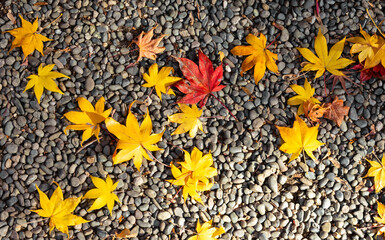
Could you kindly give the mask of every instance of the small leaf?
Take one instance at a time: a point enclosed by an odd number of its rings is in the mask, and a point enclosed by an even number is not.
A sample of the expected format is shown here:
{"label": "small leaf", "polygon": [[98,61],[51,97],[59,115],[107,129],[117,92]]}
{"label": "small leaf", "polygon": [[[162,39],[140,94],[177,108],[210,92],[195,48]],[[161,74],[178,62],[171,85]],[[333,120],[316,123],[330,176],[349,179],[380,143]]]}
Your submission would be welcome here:
{"label": "small leaf", "polygon": [[308,118],[313,122],[320,122],[319,118],[323,117],[324,113],[328,110],[322,106],[318,104],[316,104],[308,100],[308,101],[303,104],[304,112],[306,117]]}
{"label": "small leaf", "polygon": [[187,240],[217,240],[217,238],[216,237],[224,233],[225,233],[225,229],[222,226],[218,228],[214,227],[212,227],[212,220],[209,221],[204,223],[205,224],[201,225],[198,219],[197,228],[196,226],[197,235],[191,237]]}
{"label": "small leaf", "polygon": [[40,104],[40,100],[44,90],[44,88],[52,92],[57,92],[61,94],[63,94],[63,93],[56,84],[53,79],[58,78],[63,78],[61,77],[69,78],[71,78],[61,73],[52,71],[52,70],[55,65],[56,64],[51,64],[44,67],[41,64],[38,69],[38,75],[31,75],[27,77],[29,80],[23,92],[33,87],[34,87],[34,89],[35,95],[39,104]]}
{"label": "small leaf", "polygon": [[23,18],[20,14],[19,16],[22,22],[22,27],[14,29],[8,31],[11,35],[15,37],[12,44],[10,51],[17,47],[22,47],[22,49],[24,56],[23,60],[36,49],[44,56],[43,49],[43,42],[47,41],[51,41],[54,39],[50,39],[42,35],[37,33],[38,25],[38,19],[37,17],[33,24],[23,19]]}
{"label": "small leaf", "polygon": [[60,231],[68,235],[68,226],[73,226],[84,223],[89,222],[81,217],[72,214],[81,200],[81,197],[77,198],[68,198],[64,200],[62,191],[59,185],[56,182],[57,187],[49,200],[46,194],[41,191],[36,184],[36,189],[38,190],[40,199],[40,204],[42,209],[34,210],[29,210],[34,212],[43,217],[50,218],[49,227],[50,225],[50,232],[56,227]]}
{"label": "small leaf", "polygon": [[292,153],[289,163],[293,160],[299,157],[299,156],[303,151],[315,161],[318,161],[315,157],[312,152],[325,143],[318,142],[317,138],[319,125],[312,127],[307,127],[306,123],[298,116],[296,116],[296,120],[293,125],[293,128],[285,127],[281,127],[277,126],[282,138],[285,142],[280,148],[280,150],[291,155]]}
{"label": "small leaf", "polygon": [[171,135],[180,134],[184,133],[188,131],[191,138],[195,137],[198,130],[199,128],[203,133],[203,129],[202,122],[198,119],[202,116],[203,110],[199,110],[195,104],[190,108],[188,105],[183,104],[179,104],[180,110],[181,108],[182,113],[178,113],[170,116],[168,116],[169,121],[181,124]]}
{"label": "small leaf", "polygon": [[314,97],[313,96],[315,92],[315,89],[311,87],[310,83],[305,79],[304,87],[299,86],[294,84],[290,86],[298,95],[290,98],[287,103],[290,105],[299,105],[297,112],[298,115],[304,114],[304,109],[303,104],[309,101],[314,104],[320,103],[320,101]]}
{"label": "small leaf", "polygon": [[199,57],[199,66],[192,61],[186,58],[175,58],[178,62],[185,79],[176,83],[175,85],[182,93],[187,94],[178,102],[185,104],[196,104],[200,101],[199,107],[203,107],[212,93],[222,90],[225,86],[220,84],[223,77],[223,69],[222,64],[214,70],[213,64],[207,56],[206,56],[200,49],[198,53]]}
{"label": "small leaf", "polygon": [[119,234],[117,233],[115,233],[115,238],[132,238],[137,236],[139,234],[136,232],[132,232],[128,229],[126,228],[122,230]]}
{"label": "small leaf", "polygon": [[148,112],[147,113],[140,127],[136,118],[132,112],[131,113],[131,108],[134,102],[129,106],[129,113],[126,120],[126,126],[122,125],[110,117],[105,121],[108,131],[115,135],[119,140],[115,151],[112,157],[114,164],[118,164],[133,159],[134,163],[139,172],[142,164],[143,157],[148,160],[152,161],[147,152],[163,150],[156,146],[156,145],[161,139],[164,132],[157,134],[151,134],[152,130],[152,122]]}
{"label": "small leaf", "polygon": [[173,91],[171,90],[170,86],[181,79],[182,78],[169,76],[170,72],[172,72],[175,70],[171,67],[163,67],[159,72],[158,70],[158,66],[155,62],[155,64],[151,65],[149,69],[149,74],[145,73],[143,75],[143,79],[148,83],[146,83],[141,86],[146,87],[155,87],[156,92],[160,99],[161,101],[161,95],[162,93],[175,95]]}
{"label": "small leaf", "polygon": [[328,109],[327,110],[324,115],[324,117],[333,121],[339,126],[341,125],[344,119],[344,117],[348,115],[349,111],[350,108],[348,106],[344,106],[343,104],[343,100],[342,99],[338,99],[338,97],[335,97],[334,101],[331,103],[327,103],[324,107]]}
{"label": "small leaf", "polygon": [[256,85],[262,79],[264,75],[267,68],[274,73],[278,73],[278,68],[275,62],[278,58],[277,54],[273,53],[267,49],[266,44],[266,37],[261,32],[259,38],[253,34],[249,34],[246,38],[246,41],[251,45],[245,46],[237,46],[232,49],[231,52],[233,55],[240,56],[249,55],[243,62],[241,67],[242,69],[240,75],[247,71],[254,67],[254,78]]}
{"label": "small leaf", "polygon": [[381,161],[373,161],[367,160],[370,164],[371,166],[367,173],[365,177],[374,177],[374,184],[376,193],[379,193],[385,186],[385,154],[384,154]]}
{"label": "small leaf", "polygon": [[148,58],[152,60],[156,60],[156,55],[164,51],[166,47],[158,47],[158,46],[160,42],[166,35],[162,35],[158,38],[156,39],[152,39],[153,35],[153,32],[155,28],[153,28],[146,33],[143,32],[139,35],[137,40],[133,41],[139,48],[139,54],[138,58],[136,62],[138,62],[144,57]]}
{"label": "small leaf", "polygon": [[107,206],[111,216],[112,214],[112,209],[114,206],[115,201],[120,202],[119,198],[117,196],[113,191],[115,190],[117,186],[119,181],[113,183],[109,175],[107,175],[106,181],[105,181],[100,178],[95,177],[91,176],[92,181],[96,188],[92,189],[87,192],[83,198],[84,199],[96,199],[92,205],[87,211],[91,211],[97,209],[99,209],[107,205]]}
{"label": "small leaf", "polygon": [[104,107],[105,101],[104,97],[100,98],[95,105],[95,109],[92,105],[88,100],[80,96],[77,100],[80,108],[82,112],[75,111],[71,111],[63,115],[68,119],[68,120],[76,124],[74,125],[70,125],[65,128],[63,132],[67,134],[67,130],[83,130],[82,140],[81,144],[88,139],[94,135],[95,135],[99,142],[100,124],[110,115],[112,108],[108,109],[109,110],[104,111]]}

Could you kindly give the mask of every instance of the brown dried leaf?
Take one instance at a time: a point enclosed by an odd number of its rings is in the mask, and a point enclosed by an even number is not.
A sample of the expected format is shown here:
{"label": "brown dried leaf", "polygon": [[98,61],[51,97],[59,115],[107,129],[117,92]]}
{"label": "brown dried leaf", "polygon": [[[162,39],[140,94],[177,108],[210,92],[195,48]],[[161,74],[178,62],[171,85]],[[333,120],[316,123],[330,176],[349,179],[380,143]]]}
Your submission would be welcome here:
{"label": "brown dried leaf", "polygon": [[36,6],[41,6],[48,5],[48,3],[46,2],[37,2],[33,5]]}
{"label": "brown dried leaf", "polygon": [[13,15],[11,10],[8,10],[7,16],[12,23],[15,24],[17,23],[16,20]]}
{"label": "brown dried leaf", "polygon": [[128,229],[126,228],[122,230],[119,234],[117,233],[116,232],[114,237],[117,238],[132,238],[137,236],[139,234],[136,232],[132,232]]}
{"label": "brown dried leaf", "polygon": [[309,119],[314,122],[320,122],[319,118],[323,117],[324,114],[327,110],[327,108],[324,108],[323,105],[316,104],[310,101],[308,101],[303,104],[304,112],[305,116]]}
{"label": "brown dried leaf", "polygon": [[327,103],[324,107],[328,109],[327,110],[324,115],[325,118],[332,120],[339,126],[341,125],[344,119],[344,117],[348,115],[350,107],[346,106],[343,105],[343,101],[342,99],[338,99],[337,95],[332,103]]}

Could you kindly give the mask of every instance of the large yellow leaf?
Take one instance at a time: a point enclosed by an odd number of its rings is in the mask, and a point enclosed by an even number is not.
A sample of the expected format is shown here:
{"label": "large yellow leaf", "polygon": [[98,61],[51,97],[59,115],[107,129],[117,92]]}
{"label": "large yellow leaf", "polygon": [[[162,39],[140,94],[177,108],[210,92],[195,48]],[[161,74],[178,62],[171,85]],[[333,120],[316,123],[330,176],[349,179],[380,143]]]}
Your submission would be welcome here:
{"label": "large yellow leaf", "polygon": [[338,42],[331,48],[329,54],[326,39],[322,33],[320,29],[315,41],[315,51],[317,56],[312,52],[308,49],[304,48],[297,48],[304,58],[310,61],[304,67],[301,71],[317,71],[315,78],[319,78],[327,71],[334,75],[339,76],[344,76],[343,72],[339,71],[339,70],[344,68],[350,64],[354,62],[354,61],[344,58],[340,58],[343,50],[346,38]]}
{"label": "large yellow leaf", "polygon": [[138,58],[136,62],[138,62],[144,57],[154,60],[156,60],[156,54],[163,52],[165,49],[165,47],[158,47],[159,43],[163,39],[165,35],[161,35],[160,37],[156,39],[152,39],[153,35],[153,32],[155,28],[150,29],[147,33],[142,32],[138,37],[138,39],[133,41],[139,48],[139,54]]}
{"label": "large yellow leaf", "polygon": [[197,225],[196,231],[197,229],[197,235],[191,237],[187,240],[217,240],[217,238],[216,237],[224,233],[225,233],[225,229],[222,226],[218,228],[214,227],[212,227],[212,220],[209,221],[204,223],[202,226],[199,221],[199,219]]}
{"label": "large yellow leaf", "polygon": [[382,37],[375,34],[371,37],[367,32],[363,30],[361,26],[360,27],[360,32],[363,36],[365,38],[359,37],[351,37],[346,40],[355,44],[351,47],[350,54],[359,53],[358,58],[360,63],[361,63],[367,59],[369,60],[373,59],[375,55],[378,51],[384,44],[385,42],[383,38]]}
{"label": "large yellow leaf", "polygon": [[10,51],[17,47],[21,47],[24,55],[24,59],[36,49],[44,56],[43,49],[43,41],[51,41],[54,39],[50,39],[42,35],[37,32],[38,26],[38,17],[32,24],[24,19],[20,14],[19,16],[22,22],[22,27],[14,29],[8,31],[11,35],[15,37],[12,44]]}
{"label": "large yellow leaf", "polygon": [[58,78],[63,78],[61,77],[69,78],[71,78],[61,73],[52,71],[52,70],[55,65],[56,64],[50,64],[44,67],[41,64],[38,69],[38,75],[31,75],[27,77],[29,80],[24,91],[24,92],[29,89],[33,87],[34,87],[34,91],[38,102],[40,105],[40,100],[44,90],[44,88],[52,92],[57,92],[61,94],[63,94],[63,93],[59,88],[53,79]]}
{"label": "large yellow leaf", "polygon": [[187,151],[185,151],[185,162],[179,162],[181,169],[177,168],[175,165],[171,164],[171,170],[175,180],[168,180],[173,184],[179,186],[183,186],[183,195],[185,202],[189,195],[194,199],[199,202],[203,204],[202,200],[197,191],[206,191],[210,189],[213,185],[212,178],[218,174],[216,168],[212,167],[213,163],[212,155],[210,153],[203,156],[201,151],[195,147],[191,153],[191,157]]}
{"label": "large yellow leaf", "polygon": [[381,228],[377,230],[377,235],[383,235],[385,232],[385,228],[383,224],[385,224],[385,205],[377,201],[377,212],[379,216],[380,217],[374,217],[374,221],[375,219],[378,223],[382,224],[382,226]]}
{"label": "large yellow leaf", "polygon": [[379,192],[385,187],[385,153],[382,158],[381,162],[375,161],[367,161],[370,163],[371,167],[368,171],[367,175],[364,177],[374,177],[375,190],[377,194]]}
{"label": "large yellow leaf", "polygon": [[96,188],[92,189],[87,192],[83,198],[86,199],[96,199],[92,205],[88,210],[89,211],[96,210],[94,209],[99,209],[107,205],[108,208],[111,215],[112,215],[112,209],[114,206],[115,201],[120,202],[119,198],[117,196],[113,191],[115,190],[117,186],[119,181],[118,181],[114,183],[113,182],[108,174],[105,182],[103,179],[91,176],[91,179]]}
{"label": "large yellow leaf", "polygon": [[250,34],[246,37],[246,41],[251,45],[245,46],[237,46],[232,49],[231,52],[234,55],[240,56],[249,55],[244,61],[241,66],[242,70],[241,71],[241,76],[245,72],[249,70],[254,66],[254,78],[256,85],[262,79],[265,73],[266,67],[273,72],[278,73],[278,68],[275,62],[278,59],[277,54],[273,53],[267,49],[266,44],[266,38],[261,32],[259,38],[252,34]]}
{"label": "large yellow leaf", "polygon": [[280,148],[280,150],[288,154],[292,154],[289,162],[297,158],[302,152],[306,152],[312,159],[316,161],[316,159],[312,152],[324,144],[317,140],[318,130],[319,125],[312,127],[307,127],[306,123],[298,116],[296,116],[296,120],[293,125],[293,128],[285,127],[277,127],[280,133],[282,138],[285,142]]}
{"label": "large yellow leaf", "polygon": [[150,117],[148,113],[146,115],[140,127],[136,118],[132,112],[131,113],[131,108],[134,102],[129,106],[129,113],[126,120],[126,126],[122,125],[110,117],[106,119],[105,123],[108,131],[115,135],[119,140],[115,151],[112,158],[115,165],[117,164],[128,161],[133,158],[134,164],[139,171],[144,157],[149,160],[152,161],[147,152],[163,150],[157,147],[156,145],[161,139],[164,132],[157,134],[151,134],[152,130],[152,122]]}
{"label": "large yellow leaf", "polygon": [[303,107],[304,103],[309,101],[314,104],[319,103],[321,102],[317,99],[313,97],[314,93],[315,93],[315,89],[311,87],[310,83],[306,79],[303,87],[294,84],[290,86],[298,95],[292,97],[288,100],[288,104],[291,105],[300,105],[298,108],[297,114],[299,115],[304,114],[304,109]]}
{"label": "large yellow leaf", "polygon": [[104,111],[104,107],[105,101],[104,97],[100,98],[95,105],[95,109],[92,105],[88,100],[80,96],[77,100],[80,108],[82,112],[75,111],[71,111],[63,115],[65,116],[68,120],[76,124],[74,125],[70,125],[65,128],[64,131],[67,135],[67,130],[83,130],[82,140],[81,144],[92,136],[95,135],[99,142],[100,124],[110,115],[112,108],[108,109],[109,110]]}
{"label": "large yellow leaf", "polygon": [[179,104],[180,110],[181,108],[182,113],[178,113],[170,116],[168,116],[169,121],[181,124],[171,135],[180,134],[184,133],[188,131],[191,138],[195,137],[198,130],[199,128],[203,133],[203,129],[202,122],[198,119],[202,116],[203,110],[199,110],[197,106],[194,104],[191,108],[187,105],[183,104]]}
{"label": "large yellow leaf", "polygon": [[162,93],[175,95],[170,86],[181,79],[182,78],[169,76],[170,72],[174,72],[172,67],[163,67],[159,72],[158,70],[158,66],[155,62],[155,64],[151,65],[149,69],[149,74],[145,73],[143,75],[144,80],[148,83],[143,84],[143,87],[155,87],[156,92],[160,99],[161,101],[161,95]]}
{"label": "large yellow leaf", "polygon": [[62,191],[59,185],[55,182],[57,185],[57,187],[49,200],[48,196],[40,190],[36,184],[36,187],[39,193],[41,209],[35,210],[29,210],[34,212],[43,217],[50,218],[49,227],[50,225],[50,232],[56,227],[60,231],[68,235],[68,226],[73,226],[84,223],[89,222],[81,217],[72,214],[72,213],[80,202],[82,197],[76,198],[68,198],[64,200]]}

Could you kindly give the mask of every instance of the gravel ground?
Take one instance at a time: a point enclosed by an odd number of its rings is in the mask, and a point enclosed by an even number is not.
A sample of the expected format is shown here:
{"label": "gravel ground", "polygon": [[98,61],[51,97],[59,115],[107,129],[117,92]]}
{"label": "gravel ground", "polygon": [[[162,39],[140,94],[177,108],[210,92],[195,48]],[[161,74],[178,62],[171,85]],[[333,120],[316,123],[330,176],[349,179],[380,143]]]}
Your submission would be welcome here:
{"label": "gravel ground", "polygon": [[[380,157],[385,148],[384,117],[385,86],[381,80],[371,80],[361,88],[352,87],[353,92],[348,96],[339,84],[334,91],[351,109],[347,121],[338,128],[332,121],[321,120],[318,140],[325,143],[316,154],[321,163],[302,159],[287,165],[288,155],[278,150],[281,143],[276,126],[292,126],[297,108],[285,104],[293,94],[288,85],[294,83],[303,84],[303,80],[289,81],[281,76],[289,74],[298,74],[303,60],[295,47],[312,47],[319,25],[314,16],[315,0],[231,0],[189,1],[179,0],[133,1],[47,0],[47,6],[34,6],[36,0],[0,1],[0,31],[16,28],[6,15],[10,10],[15,17],[20,14],[30,22],[39,16],[40,26],[44,26],[62,14],[57,23],[43,30],[42,34],[55,41],[45,43],[47,54],[43,57],[36,51],[29,58],[29,66],[22,66],[22,53],[20,47],[8,53],[13,38],[8,34],[0,34],[0,156],[1,160],[0,181],[0,239],[66,239],[65,235],[57,231],[49,232],[48,222],[32,222],[41,218],[28,210],[40,207],[35,184],[50,195],[54,188],[52,181],[58,181],[66,197],[84,195],[93,185],[88,175],[103,177],[108,174],[115,180],[121,180],[117,190],[125,190],[118,194],[122,204],[115,207],[111,217],[106,208],[88,213],[89,202],[83,201],[74,213],[92,221],[69,229],[72,239],[110,239],[113,233],[124,228],[133,229],[139,232],[137,239],[187,239],[195,229],[197,219],[204,221],[212,218],[216,226],[224,226],[226,232],[221,239],[371,239],[375,234],[374,229],[358,229],[374,224],[376,196],[371,190],[372,180],[363,180],[367,164],[363,159],[373,153]],[[129,104],[136,99],[144,101],[151,89],[140,87],[144,82],[141,76],[154,61],[142,60],[138,65],[125,70],[125,66],[136,61],[136,52],[128,53],[128,45],[142,31],[146,31],[157,24],[156,34],[168,34],[162,42],[166,49],[156,60],[159,65],[174,66],[177,75],[182,76],[171,55],[195,58],[196,49],[201,48],[217,66],[219,62],[218,50],[227,55],[223,84],[228,86],[216,94],[241,121],[235,122],[215,99],[209,100],[203,116],[224,115],[227,119],[208,119],[205,124],[206,134],[199,133],[193,140],[187,134],[171,136],[177,125],[167,123],[167,115],[177,112],[176,97],[164,96],[161,103],[154,93],[149,108],[155,133],[167,128],[160,146],[166,150],[154,154],[165,163],[182,159],[183,153],[172,145],[191,151],[194,145],[206,153],[211,150],[219,174],[212,190],[201,194],[206,206],[202,206],[189,198],[184,205],[180,195],[171,203],[177,189],[164,180],[172,178],[170,169],[153,162],[144,162],[141,173],[136,170],[132,162],[113,166],[111,156],[116,146],[107,134],[103,132],[103,140],[80,151],[81,132],[71,131],[69,135],[62,133],[68,122],[62,118],[64,113],[77,108],[76,98],[82,96],[93,102],[104,95],[108,106],[116,109],[115,117],[122,123],[127,113]],[[328,39],[332,44],[346,36],[359,35],[359,24],[370,33],[376,30],[365,13],[365,8],[371,7],[373,17],[379,24],[384,18],[380,1],[368,1],[320,0],[321,16]],[[248,33],[264,33],[270,43],[280,33],[274,44],[280,76],[269,74],[256,86],[250,72],[241,77],[239,73],[243,59],[228,54],[234,46],[243,44]],[[59,86],[65,95],[45,91],[40,106],[32,91],[23,92],[27,82],[26,76],[36,72],[40,63],[48,64],[55,63],[58,71],[72,78],[59,80]],[[323,80],[311,81],[317,95],[323,94]],[[145,104],[138,104],[135,110],[140,116],[146,112]],[[285,28],[281,31],[271,25],[274,21]],[[372,125],[376,133],[370,134]]]}

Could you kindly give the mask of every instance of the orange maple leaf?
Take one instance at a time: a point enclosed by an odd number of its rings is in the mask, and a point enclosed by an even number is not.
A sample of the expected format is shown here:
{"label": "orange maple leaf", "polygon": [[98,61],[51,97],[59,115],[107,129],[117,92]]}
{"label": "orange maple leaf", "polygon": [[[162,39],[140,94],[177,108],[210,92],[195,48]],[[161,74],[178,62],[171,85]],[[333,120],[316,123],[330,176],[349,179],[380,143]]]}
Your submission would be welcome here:
{"label": "orange maple leaf", "polygon": [[154,60],[156,60],[156,54],[163,52],[165,49],[165,47],[158,47],[158,46],[160,42],[166,35],[162,34],[159,38],[153,39],[152,40],[153,34],[153,32],[155,28],[152,28],[151,30],[146,33],[142,32],[138,37],[138,39],[133,41],[139,48],[139,54],[138,58],[136,62],[138,62],[144,57]]}
{"label": "orange maple leaf", "polygon": [[305,115],[307,118],[314,122],[320,122],[319,118],[323,117],[323,116],[328,109],[318,104],[314,103],[309,100],[303,104],[303,107]]}

